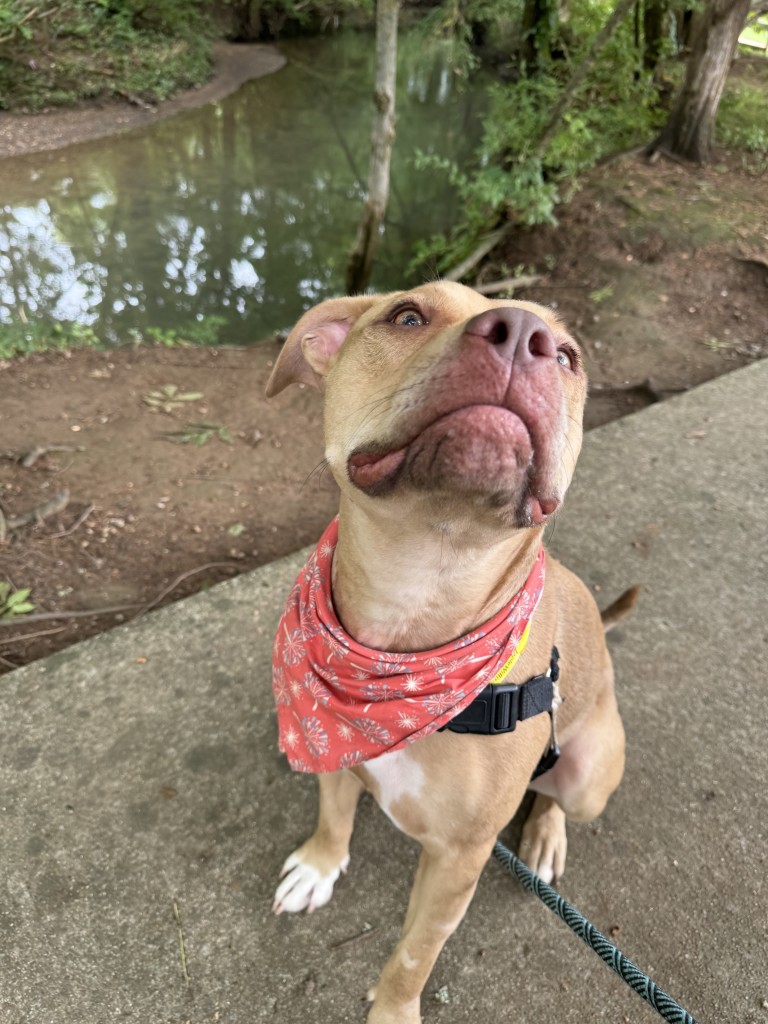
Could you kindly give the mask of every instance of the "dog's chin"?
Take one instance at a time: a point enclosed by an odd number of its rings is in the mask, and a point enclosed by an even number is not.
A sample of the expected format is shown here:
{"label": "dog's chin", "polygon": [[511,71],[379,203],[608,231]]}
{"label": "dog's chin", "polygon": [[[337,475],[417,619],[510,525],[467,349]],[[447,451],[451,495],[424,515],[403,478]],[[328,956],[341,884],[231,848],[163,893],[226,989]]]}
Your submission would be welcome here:
{"label": "dog's chin", "polygon": [[366,445],[352,453],[347,460],[347,473],[352,484],[371,498],[384,498],[408,491],[429,492],[441,505],[464,506],[469,502],[475,509],[483,508],[509,526],[530,527],[543,525],[559,504],[556,498],[536,494],[533,469],[534,449],[528,429],[517,414],[501,407],[480,405],[457,410],[439,417],[404,446]]}

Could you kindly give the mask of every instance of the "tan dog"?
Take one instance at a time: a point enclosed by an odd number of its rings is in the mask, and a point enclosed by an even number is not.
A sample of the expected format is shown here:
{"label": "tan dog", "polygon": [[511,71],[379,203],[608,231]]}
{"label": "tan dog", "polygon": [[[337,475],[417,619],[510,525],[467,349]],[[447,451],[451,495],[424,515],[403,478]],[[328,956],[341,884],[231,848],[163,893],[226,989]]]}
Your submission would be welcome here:
{"label": "tan dog", "polygon": [[[296,380],[325,389],[326,458],[341,489],[339,538],[333,561],[332,591],[335,610],[346,631],[361,644],[387,651],[428,651],[468,633],[491,618],[519,589],[531,571],[545,525],[562,502],[580,449],[586,382],[578,347],[551,310],[530,303],[493,301],[459,284],[433,283],[408,292],[328,300],[305,314],[292,332],[276,364],[266,392],[271,396]],[[275,900],[275,912],[315,909],[329,900],[339,872],[346,869],[355,808],[362,790],[367,788],[394,823],[423,847],[401,938],[371,994],[370,1024],[415,1024],[420,1021],[419,997],[443,944],[462,919],[497,835],[515,814],[551,734],[550,715],[541,712],[505,735],[484,736],[439,732],[345,771],[319,775],[320,803],[318,830],[287,860]],[[508,681],[523,682],[547,669],[553,644],[560,651],[562,704],[557,721],[562,754],[555,766],[530,785],[538,794],[524,829],[520,856],[547,881],[563,874],[566,850],[565,818],[587,821],[599,815],[624,772],[624,739],[600,614],[584,584],[549,556],[545,584],[526,648]]]}

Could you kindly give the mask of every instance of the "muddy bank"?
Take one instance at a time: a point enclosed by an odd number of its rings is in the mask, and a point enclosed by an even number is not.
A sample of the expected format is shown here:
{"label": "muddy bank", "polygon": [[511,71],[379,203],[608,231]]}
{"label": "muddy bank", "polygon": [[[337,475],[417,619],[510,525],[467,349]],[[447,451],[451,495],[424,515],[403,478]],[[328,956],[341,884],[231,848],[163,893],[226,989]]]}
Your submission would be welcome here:
{"label": "muddy bank", "polygon": [[0,158],[56,149],[144,126],[187,110],[224,99],[249,80],[275,72],[285,65],[286,60],[274,47],[260,44],[241,45],[221,42],[213,46],[214,70],[211,79],[201,86],[185,90],[155,106],[141,106],[118,102],[105,101],[32,115],[0,113]]}

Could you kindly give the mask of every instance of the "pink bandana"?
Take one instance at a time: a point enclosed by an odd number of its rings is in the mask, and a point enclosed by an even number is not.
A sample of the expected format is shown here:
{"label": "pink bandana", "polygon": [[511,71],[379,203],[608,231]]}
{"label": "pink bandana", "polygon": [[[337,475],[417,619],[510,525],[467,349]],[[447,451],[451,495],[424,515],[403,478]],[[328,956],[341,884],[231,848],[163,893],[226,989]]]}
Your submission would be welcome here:
{"label": "pink bandana", "polygon": [[363,646],[347,635],[336,617],[331,600],[331,566],[338,535],[337,518],[329,526],[294,584],[279,624],[273,648],[273,690],[277,706],[280,747],[294,770],[304,772],[332,772],[367,761],[435,732],[463,710],[489,682],[500,683],[524,647],[530,622],[543,590],[545,557],[541,548],[528,579],[509,604],[477,631],[434,650],[412,654],[382,652]]}

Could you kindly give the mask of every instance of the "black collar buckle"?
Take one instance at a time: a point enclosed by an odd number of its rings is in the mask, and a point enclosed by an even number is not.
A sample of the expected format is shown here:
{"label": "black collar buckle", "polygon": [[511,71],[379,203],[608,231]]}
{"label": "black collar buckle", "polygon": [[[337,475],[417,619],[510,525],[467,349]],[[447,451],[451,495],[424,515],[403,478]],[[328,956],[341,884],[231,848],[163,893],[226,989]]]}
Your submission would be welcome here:
{"label": "black collar buckle", "polygon": [[490,735],[514,731],[519,717],[520,694],[521,686],[517,684],[501,684],[487,686],[481,691],[471,704],[450,721],[443,729],[459,733],[472,733]]}
{"label": "black collar buckle", "polygon": [[543,674],[534,677],[521,684],[499,684],[486,686],[475,698],[472,703],[438,731],[448,731],[489,735],[513,732],[518,722],[545,712],[551,716],[551,733],[550,742],[532,776],[531,781],[552,768],[560,756],[555,725],[556,712],[561,700],[557,684],[559,677],[559,651],[553,646],[549,669]]}
{"label": "black collar buckle", "polygon": [[470,733],[488,735],[502,734],[514,731],[518,722],[545,712],[551,713],[556,699],[555,685],[559,676],[559,655],[557,648],[553,647],[549,669],[546,673],[535,676],[521,684],[504,684],[488,685],[478,694],[472,703],[438,731],[448,730],[459,733]]}

